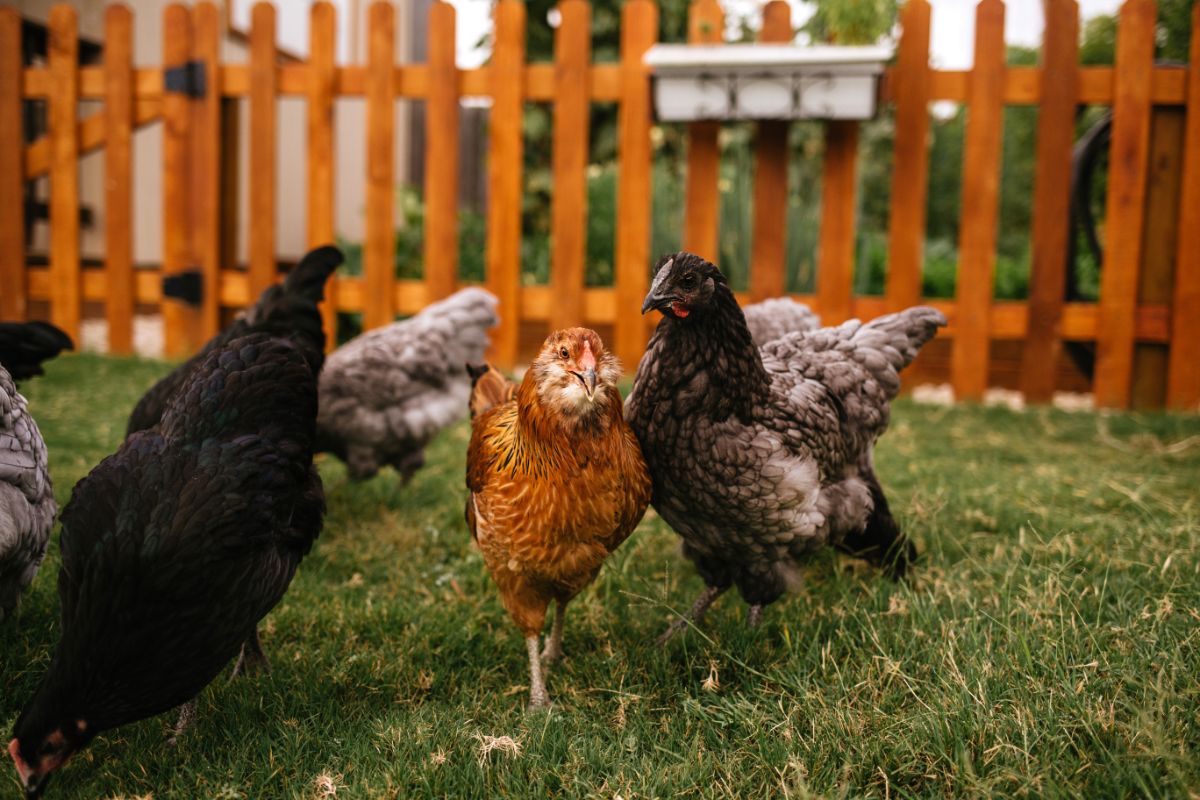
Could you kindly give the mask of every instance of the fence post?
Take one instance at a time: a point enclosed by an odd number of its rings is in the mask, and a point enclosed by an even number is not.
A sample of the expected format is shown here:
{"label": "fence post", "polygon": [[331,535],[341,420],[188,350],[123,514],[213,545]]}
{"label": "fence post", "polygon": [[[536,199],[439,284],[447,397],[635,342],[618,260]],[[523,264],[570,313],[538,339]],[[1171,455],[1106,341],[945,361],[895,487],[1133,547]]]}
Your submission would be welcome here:
{"label": "fence post", "polygon": [[105,154],[105,267],[107,278],[105,305],[108,334],[109,353],[128,354],[133,350],[133,318],[135,310],[135,279],[132,262],[131,129],[133,113],[132,60],[132,11],[125,5],[110,5],[105,12],[104,62],[105,88],[104,110],[106,131]]}
{"label": "fence post", "polygon": [[1027,334],[1023,349],[1020,382],[1021,388],[1028,402],[1047,402],[1053,394],[1061,346],[1061,321],[1068,250],[1070,214],[1070,179],[1079,88],[1079,67],[1078,58],[1079,20],[1077,0],[1048,0],[1045,4],[1046,23],[1042,59],[1043,91],[1038,113],[1032,240],[1032,256],[1029,293]]}
{"label": "fence post", "polygon": [[[333,243],[335,237],[334,208],[334,162],[333,105],[334,99],[336,10],[331,3],[321,0],[312,6],[310,12],[310,55],[308,69],[307,117],[308,146],[307,222],[308,244],[311,249]],[[337,277],[335,273],[327,282],[322,310],[327,352],[333,350],[337,343]]]}
{"label": "fence post", "polygon": [[[785,291],[787,218],[788,210],[788,140],[790,125],[786,120],[761,121],[756,125],[752,248],[749,287],[751,298],[756,301],[781,295]],[[758,39],[764,43],[786,43],[792,40],[791,8],[785,0],[773,0],[764,7],[762,27]]]}
{"label": "fence post", "polygon": [[[162,103],[163,129],[162,213],[163,229],[162,273],[164,280],[188,269],[190,258],[188,228],[189,208],[187,179],[190,117],[188,96],[179,92],[164,92]],[[191,22],[189,8],[174,2],[163,11],[163,71],[184,65],[191,55]],[[161,305],[163,318],[164,352],[169,358],[185,355],[191,346],[187,332],[188,312],[181,301],[164,297]]]}
{"label": "fence post", "polygon": [[[206,0],[193,7],[193,59],[204,66],[206,79],[205,94],[191,103],[192,146],[191,150],[192,252],[202,276],[203,291],[197,315],[198,345],[210,339],[220,331],[222,231],[221,199],[222,95],[220,64],[220,41],[221,33],[220,12],[215,4]],[[257,221],[252,221],[251,230],[255,228]]]}
{"label": "fence post", "polygon": [[[718,121],[691,122],[688,127],[688,158],[686,179],[683,248],[716,264],[719,259],[718,227],[719,211],[719,136],[720,125]],[[723,42],[724,14],[717,0],[693,0],[689,7],[689,44],[719,44]]]}
{"label": "fence post", "polygon": [[1196,410],[1200,405],[1200,3],[1193,6],[1187,89],[1186,127],[1184,137],[1183,176],[1179,207],[1179,235],[1175,268],[1175,281],[1171,311],[1171,335],[1168,368],[1167,406],[1179,410]]}
{"label": "fence post", "polygon": [[982,0],[976,11],[974,62],[969,81],[967,130],[965,134],[962,201],[956,300],[956,331],[953,343],[951,376],[957,399],[981,399],[987,384],[990,342],[990,319],[997,234],[997,214],[1003,118],[1003,94],[1005,70],[1004,24],[1005,8],[1001,0]]}
{"label": "fence post", "polygon": [[561,328],[585,324],[584,294],[587,224],[587,170],[589,150],[590,104],[591,13],[589,4],[583,0],[560,0],[561,22],[555,34],[555,93],[553,119],[553,147],[552,160],[553,182],[551,233],[551,284],[555,295],[550,315],[551,328]]}
{"label": "fence post", "polygon": [[429,89],[425,118],[426,127],[425,182],[424,278],[426,289],[426,302],[434,302],[451,294],[456,288],[458,276],[458,219],[460,116],[459,101],[459,76],[455,58],[456,38],[456,16],[454,6],[444,0],[434,0],[429,9],[428,57]]}
{"label": "fence post", "polygon": [[363,258],[364,282],[364,329],[370,329],[389,324],[394,320],[395,296],[394,160],[395,98],[395,12],[390,2],[383,0],[372,4],[369,13],[369,35],[366,86],[367,119],[366,142],[366,226]]}
{"label": "fence post", "polygon": [[252,304],[262,291],[274,283],[277,277],[276,253],[277,109],[276,48],[275,42],[276,14],[274,6],[267,2],[257,2],[252,9],[250,41],[250,96],[249,189],[249,232],[248,245],[249,267],[248,278]]}
{"label": "fence post", "polygon": [[492,334],[492,352],[495,359],[505,367],[514,366],[518,354],[521,313],[520,291],[521,285],[521,209],[522,191],[524,66],[525,54],[525,4],[519,0],[499,0],[495,7],[495,39],[491,66],[492,96],[489,131],[486,267],[487,287],[498,297],[500,322]]}
{"label": "fence post", "polygon": [[896,67],[893,73],[896,103],[889,227],[889,254],[886,284],[887,305],[893,311],[919,303],[922,293],[923,250],[926,232],[926,199],[928,179],[928,157],[930,72],[928,67],[931,11],[928,0],[907,0],[900,13],[902,30]]}
{"label": "fence post", "polygon": [[852,120],[833,120],[825,124],[824,174],[822,180],[822,212],[817,275],[817,307],[825,325],[839,324],[853,315],[853,284],[855,263],[857,194],[856,188],[859,123]]}
{"label": "fence post", "polygon": [[78,64],[77,11],[68,5],[55,5],[51,11],[49,21],[49,134],[51,146],[50,191],[50,233],[51,321],[78,343],[82,301],[82,284],[80,268],[79,191],[79,155],[76,129],[78,94]]}
{"label": "fence post", "polygon": [[25,319],[27,311],[27,280],[24,233],[24,146],[22,126],[22,83],[21,18],[15,8],[0,6],[0,320],[20,321]]}
{"label": "fence post", "polygon": [[618,115],[618,181],[615,280],[616,314],[613,350],[629,369],[635,368],[646,341],[646,320],[636,313],[648,289],[649,280],[652,210],[651,96],[649,74],[643,62],[644,54],[658,38],[658,7],[652,0],[629,0],[622,9],[621,32],[620,105]]}
{"label": "fence post", "polygon": [[1151,102],[1150,98],[1155,42],[1156,6],[1153,0],[1126,0],[1119,13],[1111,138],[1105,220],[1106,240],[1101,273],[1094,392],[1097,406],[1123,408],[1129,406],[1132,380],[1135,318],[1143,233]]}

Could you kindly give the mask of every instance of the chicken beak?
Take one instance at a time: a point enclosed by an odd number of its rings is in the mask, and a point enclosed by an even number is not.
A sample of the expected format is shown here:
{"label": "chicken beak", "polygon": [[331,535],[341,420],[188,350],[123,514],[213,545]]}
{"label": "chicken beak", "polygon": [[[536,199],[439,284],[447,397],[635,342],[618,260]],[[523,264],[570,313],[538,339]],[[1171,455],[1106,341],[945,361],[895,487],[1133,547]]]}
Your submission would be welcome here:
{"label": "chicken beak", "polygon": [[49,774],[43,775],[31,775],[24,786],[24,792],[26,800],[38,800],[42,797],[49,779]]}
{"label": "chicken beak", "polygon": [[668,261],[656,274],[641,309],[643,315],[654,309],[661,309],[676,299],[670,290],[668,279],[671,270],[672,262]]}
{"label": "chicken beak", "polygon": [[588,368],[584,371],[582,375],[585,386],[589,397],[594,396],[597,380],[597,375],[595,369]]}

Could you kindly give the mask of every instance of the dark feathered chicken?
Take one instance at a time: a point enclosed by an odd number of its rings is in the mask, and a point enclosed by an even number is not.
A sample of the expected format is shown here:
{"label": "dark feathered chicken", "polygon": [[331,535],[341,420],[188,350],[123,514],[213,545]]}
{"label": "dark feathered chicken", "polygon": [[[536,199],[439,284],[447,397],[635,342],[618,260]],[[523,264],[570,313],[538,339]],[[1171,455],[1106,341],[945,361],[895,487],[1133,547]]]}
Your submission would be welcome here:
{"label": "dark feathered chicken", "polygon": [[61,634],[49,671],[17,721],[9,750],[28,796],[39,796],[50,773],[102,731],[167,711],[193,699],[255,633],[258,621],[278,603],[321,527],[324,504],[320,479],[312,464],[318,385],[303,348],[296,340],[257,333],[227,341],[196,364],[154,429],[134,434],[77,485],[62,517],[60,574]]}
{"label": "dark feathered chicken", "polygon": [[[324,341],[320,317],[316,313],[318,305],[323,298],[325,282],[344,258],[336,247],[326,246],[308,252],[281,284],[275,284],[263,291],[257,303],[231,325],[209,341],[201,351],[151,387],[139,401],[130,415],[126,435],[151,428],[158,423],[169,400],[196,367],[211,353],[233,339],[255,331],[287,336],[299,336],[305,341]],[[307,348],[304,354],[315,375],[319,374],[324,360],[323,346],[317,349]]]}
{"label": "dark feathered chicken", "polygon": [[46,446],[36,424],[28,411],[25,399],[16,389],[14,381],[0,364],[0,624],[16,610],[22,593],[34,579],[45,555],[56,508],[48,466]]}
{"label": "dark feathered chicken", "polygon": [[[722,272],[696,255],[680,253],[662,260],[642,310],[660,309],[664,315],[639,366],[625,414],[640,441],[653,481],[653,506],[683,539],[684,551],[708,586],[689,614],[697,620],[718,595],[734,584],[751,607],[749,622],[756,625],[763,606],[780,597],[797,574],[796,562],[826,543],[867,558],[901,576],[915,552],[891,516],[871,462],[874,443],[887,427],[890,401],[899,389],[899,373],[946,320],[935,309],[918,307],[864,324],[854,320],[838,327],[790,334],[757,347]],[[663,639],[687,623],[679,619]]]}
{"label": "dark feathered chicken", "polygon": [[19,381],[34,376],[43,374],[41,363],[57,356],[60,352],[73,349],[73,344],[69,336],[52,324],[37,321],[22,323],[0,323],[0,362],[14,380]]}

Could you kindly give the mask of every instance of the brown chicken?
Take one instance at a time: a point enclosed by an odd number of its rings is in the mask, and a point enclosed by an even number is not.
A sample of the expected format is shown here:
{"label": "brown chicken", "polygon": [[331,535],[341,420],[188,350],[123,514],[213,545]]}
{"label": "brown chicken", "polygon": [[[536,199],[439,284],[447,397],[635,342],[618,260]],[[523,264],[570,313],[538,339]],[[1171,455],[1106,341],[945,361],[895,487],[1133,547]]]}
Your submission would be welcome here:
{"label": "brown chicken", "polygon": [[[496,385],[497,373],[477,382],[472,396],[473,428],[468,454],[466,519],[505,605],[526,640],[530,667],[530,708],[549,705],[541,665],[561,658],[564,614],[567,604],[595,578],[605,559],[627,538],[642,517],[651,496],[651,482],[637,441],[623,417],[621,397],[616,384],[621,372],[617,359],[606,351],[595,331],[576,327],[551,334],[512,398],[488,408],[490,400],[508,396]],[[539,640],[551,599],[556,602],[556,616],[544,651],[539,655]]]}

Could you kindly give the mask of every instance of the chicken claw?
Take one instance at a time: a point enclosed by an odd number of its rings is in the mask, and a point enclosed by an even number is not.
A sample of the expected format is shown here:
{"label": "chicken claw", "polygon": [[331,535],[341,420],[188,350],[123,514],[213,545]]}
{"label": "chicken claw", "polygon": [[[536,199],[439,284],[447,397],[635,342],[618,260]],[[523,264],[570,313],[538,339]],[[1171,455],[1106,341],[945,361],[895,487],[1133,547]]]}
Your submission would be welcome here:
{"label": "chicken claw", "polygon": [[671,623],[666,630],[655,640],[658,646],[665,646],[668,641],[690,624],[700,624],[703,620],[704,616],[711,605],[728,587],[714,587],[710,586],[705,588],[697,598],[688,612],[683,616]]}

